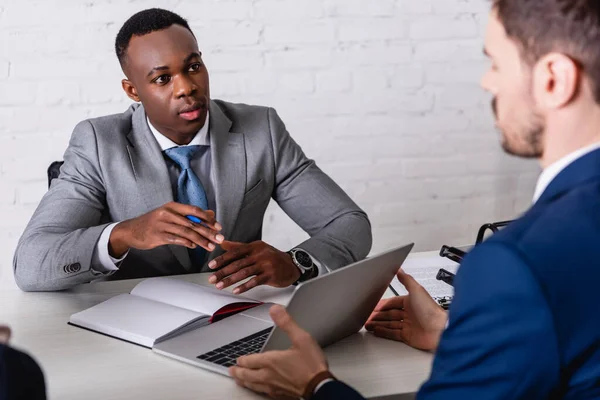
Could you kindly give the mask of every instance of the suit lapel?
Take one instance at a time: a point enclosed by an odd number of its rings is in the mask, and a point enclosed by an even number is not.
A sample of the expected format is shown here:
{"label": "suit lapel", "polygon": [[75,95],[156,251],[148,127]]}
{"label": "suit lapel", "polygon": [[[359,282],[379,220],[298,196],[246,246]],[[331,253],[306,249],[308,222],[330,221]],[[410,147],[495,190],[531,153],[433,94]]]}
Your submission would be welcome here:
{"label": "suit lapel", "polygon": [[246,183],[246,158],[244,138],[242,134],[230,132],[232,123],[215,102],[211,101],[210,108],[210,135],[212,166],[211,173],[215,188],[216,208],[216,218],[223,228],[222,232],[227,239],[231,238],[244,196]]}
{"label": "suit lapel", "polygon": [[571,163],[554,178],[540,197],[537,203],[544,203],[549,202],[569,191],[588,182],[600,180],[600,150],[594,150]]}
{"label": "suit lapel", "polygon": [[[172,188],[166,164],[163,157],[161,148],[156,141],[147,123],[144,107],[140,105],[134,112],[131,132],[127,137],[129,142],[127,149],[135,176],[138,191],[146,206],[144,213],[151,211],[173,200]],[[187,248],[174,245],[167,245],[180,263],[186,270],[191,271],[192,266]]]}

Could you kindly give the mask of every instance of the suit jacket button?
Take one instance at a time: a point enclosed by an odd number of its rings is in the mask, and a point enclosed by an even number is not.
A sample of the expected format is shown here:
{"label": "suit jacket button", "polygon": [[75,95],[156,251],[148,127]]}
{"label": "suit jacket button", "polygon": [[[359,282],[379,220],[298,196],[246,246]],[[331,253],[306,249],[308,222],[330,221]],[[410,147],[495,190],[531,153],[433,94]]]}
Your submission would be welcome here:
{"label": "suit jacket button", "polygon": [[73,264],[65,265],[63,268],[64,272],[68,274],[73,273],[80,271],[81,267],[80,263],[75,263]]}

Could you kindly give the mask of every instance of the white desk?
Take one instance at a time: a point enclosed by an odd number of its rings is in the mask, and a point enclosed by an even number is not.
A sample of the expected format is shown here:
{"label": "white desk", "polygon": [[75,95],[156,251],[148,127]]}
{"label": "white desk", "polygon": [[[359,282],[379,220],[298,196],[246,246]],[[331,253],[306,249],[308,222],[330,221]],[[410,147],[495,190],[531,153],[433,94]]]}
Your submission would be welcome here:
{"label": "white desk", "polygon": [[[0,293],[0,323],[8,323],[13,331],[12,345],[25,350],[35,357],[44,371],[50,400],[112,399],[143,400],[165,400],[258,399],[263,398],[237,386],[231,379],[160,356],[147,349],[67,325],[70,315],[99,303],[117,294],[129,292],[139,280],[87,284],[70,291],[55,293],[24,293],[16,289]],[[363,331],[327,348],[326,353],[333,373],[368,397],[411,394],[415,392],[429,375],[432,359],[432,354],[419,351],[400,343],[377,338]],[[260,300],[286,304],[291,293],[290,289],[281,290],[260,286],[246,295]],[[209,274],[197,274],[177,277],[206,285]]]}

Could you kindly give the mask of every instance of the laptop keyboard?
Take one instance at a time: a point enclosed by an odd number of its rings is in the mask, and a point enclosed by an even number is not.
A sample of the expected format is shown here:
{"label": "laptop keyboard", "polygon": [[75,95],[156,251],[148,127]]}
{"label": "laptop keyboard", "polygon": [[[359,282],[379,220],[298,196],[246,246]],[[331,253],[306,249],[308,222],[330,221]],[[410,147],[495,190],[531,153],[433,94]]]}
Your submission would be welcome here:
{"label": "laptop keyboard", "polygon": [[197,357],[198,359],[214,363],[226,367],[234,366],[238,357],[246,355],[260,352],[270,333],[273,328],[268,328],[266,329],[211,351],[198,356]]}

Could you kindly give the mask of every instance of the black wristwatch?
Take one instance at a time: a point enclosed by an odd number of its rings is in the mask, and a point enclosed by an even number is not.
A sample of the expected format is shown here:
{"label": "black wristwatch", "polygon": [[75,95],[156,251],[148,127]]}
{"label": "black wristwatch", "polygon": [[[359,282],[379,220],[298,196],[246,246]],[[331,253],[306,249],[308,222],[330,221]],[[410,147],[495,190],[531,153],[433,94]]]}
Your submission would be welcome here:
{"label": "black wristwatch", "polygon": [[315,277],[318,275],[318,269],[309,254],[305,251],[299,248],[295,248],[287,252],[291,257],[293,262],[301,271],[301,276],[294,284],[300,283]]}

